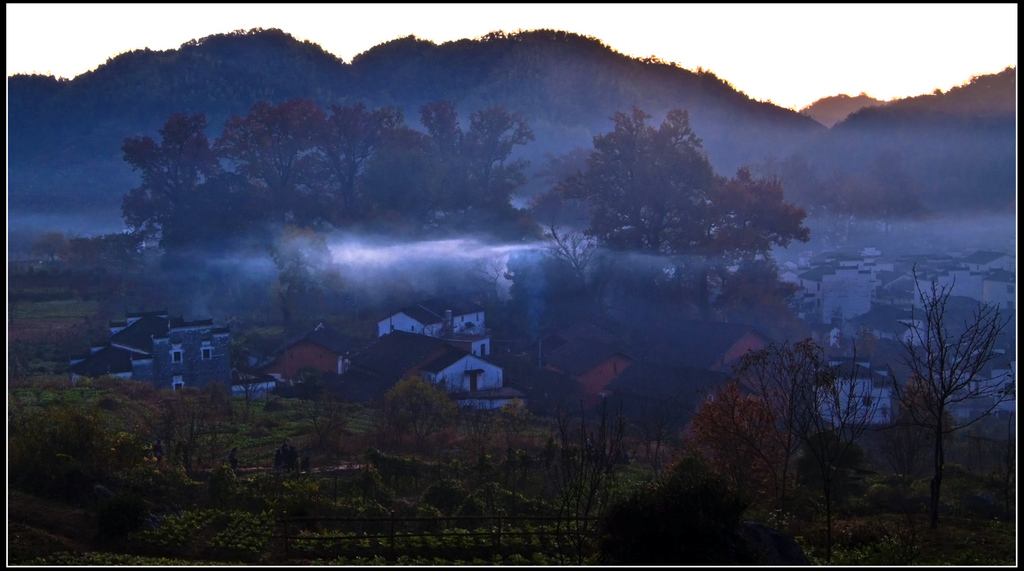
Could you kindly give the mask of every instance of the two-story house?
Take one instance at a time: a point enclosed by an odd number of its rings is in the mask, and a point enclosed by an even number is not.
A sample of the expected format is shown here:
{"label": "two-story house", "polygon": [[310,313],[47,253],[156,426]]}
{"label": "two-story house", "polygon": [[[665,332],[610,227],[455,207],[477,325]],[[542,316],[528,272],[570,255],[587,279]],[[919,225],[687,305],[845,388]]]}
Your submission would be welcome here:
{"label": "two-story house", "polygon": [[473,355],[484,356],[491,354],[492,348],[485,321],[485,311],[477,304],[463,304],[441,299],[432,299],[403,308],[377,322],[378,338],[394,331],[408,332],[443,339],[454,345],[464,349]]}
{"label": "two-story house", "polygon": [[274,352],[269,361],[260,365],[258,371],[280,380],[292,382],[298,379],[303,368],[326,373],[343,374],[345,366],[345,356],[351,347],[350,341],[339,332],[321,323],[312,328],[287,340]]}
{"label": "two-story house", "polygon": [[229,385],[231,381],[230,342],[230,330],[225,327],[214,327],[212,319],[192,321],[170,317],[166,311],[129,313],[125,320],[110,322],[110,338],[108,342],[92,347],[89,354],[71,360],[71,374],[73,383],[80,377],[95,377],[111,375],[149,382],[161,388],[201,387],[212,382],[220,382]]}
{"label": "two-story house", "polygon": [[444,388],[460,406],[478,408],[499,408],[513,399],[525,397],[521,392],[503,386],[503,372],[502,368],[445,341],[431,336],[397,330],[381,337],[370,346],[351,355],[349,365],[339,378],[336,388],[343,396],[354,401],[367,401],[379,398],[400,380],[418,376],[426,381]]}

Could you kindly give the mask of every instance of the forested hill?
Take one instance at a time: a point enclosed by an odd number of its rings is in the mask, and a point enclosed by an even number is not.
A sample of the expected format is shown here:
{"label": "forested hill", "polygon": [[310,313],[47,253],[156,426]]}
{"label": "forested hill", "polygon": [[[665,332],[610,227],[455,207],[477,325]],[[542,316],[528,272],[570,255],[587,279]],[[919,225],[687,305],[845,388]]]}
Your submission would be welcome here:
{"label": "forested hill", "polygon": [[821,98],[815,101],[799,112],[813,118],[824,126],[831,127],[843,120],[851,114],[863,108],[883,104],[882,100],[876,99],[862,92],[856,96],[851,96],[843,94]]}
{"label": "forested hill", "polygon": [[122,160],[121,146],[126,137],[155,133],[172,112],[206,112],[212,138],[230,116],[246,114],[254,102],[264,98],[275,104],[296,97],[309,97],[322,106],[362,102],[371,107],[396,104],[414,122],[421,104],[442,100],[455,100],[463,117],[480,108],[502,104],[526,117],[537,136],[522,152],[538,168],[545,153],[563,153],[577,146],[589,148],[592,136],[608,130],[612,113],[638,106],[657,116],[672,108],[685,108],[717,171],[731,175],[738,166],[789,151],[825,129],[811,119],[769,103],[752,100],[709,71],[689,71],[664,62],[629,58],[593,38],[552,30],[490,34],[484,38],[436,44],[410,36],[376,46],[345,63],[314,44],[300,41],[279,30],[250,30],[212,36],[165,51],[138,50],[113,57],[97,69],[69,81],[41,76],[19,75],[8,77],[9,206],[35,210],[117,208],[123,195],[139,181]]}
{"label": "forested hill", "polygon": [[[797,156],[808,163],[826,185],[831,176],[832,186],[846,186],[845,200],[852,209],[881,215],[888,207],[889,215],[935,212],[990,211],[1015,212],[1016,202],[1016,68],[1010,67],[998,73],[973,77],[962,85],[947,90],[896,100],[857,111],[800,149]],[[807,176],[806,172],[797,174],[790,182],[797,196],[808,193],[797,180]],[[883,200],[868,200],[859,205],[853,204],[857,198],[873,195],[873,187],[883,194]]]}

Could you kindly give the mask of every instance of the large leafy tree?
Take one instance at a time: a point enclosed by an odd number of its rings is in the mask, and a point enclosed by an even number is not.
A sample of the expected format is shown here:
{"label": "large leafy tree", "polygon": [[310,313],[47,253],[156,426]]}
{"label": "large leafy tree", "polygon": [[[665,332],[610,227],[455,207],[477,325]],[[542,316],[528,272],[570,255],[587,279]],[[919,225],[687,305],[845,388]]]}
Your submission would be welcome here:
{"label": "large leafy tree", "polygon": [[[806,242],[810,236],[809,230],[802,224],[807,215],[804,210],[785,201],[783,188],[778,178],[755,178],[747,168],[740,168],[735,178],[723,181],[714,187],[702,220],[698,221],[701,231],[687,246],[696,257],[692,267],[697,277],[698,295],[701,310],[706,316],[709,312],[709,293],[707,289],[712,278],[718,283],[725,283],[734,272],[729,267],[738,264],[749,266],[772,259],[771,249],[776,246],[787,247],[794,239]],[[771,282],[765,282],[769,289],[777,289]]]}
{"label": "large leafy tree", "polygon": [[322,110],[310,99],[293,99],[274,106],[266,101],[258,101],[245,117],[234,117],[228,120],[214,147],[218,154],[232,163],[236,173],[241,174],[264,199],[270,217],[281,223],[309,223],[321,215],[317,207],[321,201],[317,195],[325,187],[323,182],[317,175],[317,147],[326,118]]}
{"label": "large leafy tree", "polygon": [[332,270],[331,253],[324,237],[308,228],[286,226],[268,250],[279,272],[278,280],[273,287],[278,300],[285,324],[290,324],[293,311],[299,304],[311,297],[318,301],[331,280],[337,277]]}
{"label": "large leafy tree", "polygon": [[351,106],[331,105],[331,114],[326,121],[319,144],[322,155],[322,167],[333,191],[333,204],[326,205],[337,220],[352,220],[362,213],[362,205],[357,199],[357,181],[371,156],[375,153],[381,144],[386,132],[402,125],[404,120],[401,110],[393,107],[370,110],[361,102]]}
{"label": "large leafy tree", "polygon": [[420,109],[420,122],[426,130],[428,145],[428,154],[433,165],[433,188],[431,194],[435,200],[437,206],[446,210],[455,210],[468,205],[470,197],[465,165],[465,158],[462,152],[464,134],[459,123],[457,108],[455,103],[450,101],[439,101],[423,105]]}
{"label": "large leafy tree", "polygon": [[384,395],[384,412],[388,423],[398,436],[412,433],[417,448],[422,448],[431,436],[449,427],[455,420],[457,413],[457,405],[448,397],[443,388],[432,384],[418,377],[411,377],[399,382]]}
{"label": "large leafy tree", "polygon": [[359,185],[364,221],[368,222],[375,221],[387,224],[390,230],[420,228],[438,206],[437,189],[437,164],[432,157],[429,137],[418,131],[403,125],[382,132],[376,152],[368,160]]}
{"label": "large leafy tree", "polygon": [[460,125],[456,105],[448,100],[424,105],[421,109],[421,121],[430,139],[431,156],[436,162],[438,190],[435,194],[446,211],[458,211],[473,207],[483,207],[495,212],[510,208],[510,200],[516,189],[526,183],[524,171],[528,164],[524,159],[510,159],[517,146],[524,145],[534,139],[532,129],[520,115],[510,112],[503,106],[490,107],[470,114],[470,128],[464,132]]}
{"label": "large leafy tree", "polygon": [[[710,286],[724,282],[731,266],[744,261],[769,259],[773,246],[786,246],[794,239],[806,241],[810,233],[802,223],[807,213],[784,200],[783,189],[777,178],[754,178],[748,169],[740,169],[734,179],[724,179],[716,175],[684,110],[670,110],[658,128],[647,123],[651,116],[636,107],[630,114],[619,112],[613,116],[613,131],[594,137],[594,151],[587,160],[587,169],[564,179],[556,188],[566,198],[584,200],[590,207],[591,220],[588,233],[610,248],[671,256],[678,277],[688,276],[697,289],[693,294],[705,317],[710,317]],[[660,263],[654,275],[659,274],[666,264]]]}
{"label": "large leafy tree", "polygon": [[177,113],[170,116],[160,131],[160,143],[148,136],[126,138],[122,147],[124,160],[143,175],[140,186],[130,191],[122,200],[122,213],[127,226],[136,231],[152,236],[160,234],[162,246],[170,248],[185,245],[190,241],[192,223],[188,215],[200,198],[202,184],[221,170],[204,131],[207,126],[206,116],[201,113],[191,114]]}
{"label": "large leafy tree", "polygon": [[742,393],[737,383],[731,382],[708,396],[692,419],[688,431],[688,438],[706,457],[711,467],[729,479],[738,489],[755,490],[754,497],[764,494],[772,494],[764,500],[777,500],[784,494],[786,473],[780,469],[787,460],[787,450],[777,437],[776,428],[779,424],[778,412],[756,396]]}
{"label": "large leafy tree", "polygon": [[527,181],[523,172],[529,163],[524,159],[510,159],[515,147],[534,140],[533,131],[522,116],[510,112],[503,106],[495,106],[470,114],[470,127],[464,138],[464,152],[468,156],[470,169],[469,176],[478,195],[478,203],[495,208],[507,207],[514,192]]}
{"label": "large leafy tree", "polygon": [[680,246],[696,238],[697,222],[703,218],[716,175],[701,146],[701,142],[690,127],[687,112],[672,110],[658,129],[647,123],[651,116],[635,107],[630,115],[619,111],[612,118],[615,126],[611,132],[594,137],[594,151],[587,160],[587,170],[562,180],[558,188],[565,197],[585,200],[591,208],[590,233],[612,248],[634,250],[663,254],[677,253]]}

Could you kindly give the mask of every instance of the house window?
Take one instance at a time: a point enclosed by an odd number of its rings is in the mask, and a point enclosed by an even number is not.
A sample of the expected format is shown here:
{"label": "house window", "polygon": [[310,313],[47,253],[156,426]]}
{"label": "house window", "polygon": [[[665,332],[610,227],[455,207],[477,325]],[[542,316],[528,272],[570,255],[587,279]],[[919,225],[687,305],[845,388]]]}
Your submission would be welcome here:
{"label": "house window", "polygon": [[872,398],[871,395],[865,395],[862,400],[864,406],[871,406],[872,402]]}
{"label": "house window", "polygon": [[171,351],[171,359],[172,363],[182,363],[182,352],[179,348]]}
{"label": "house window", "polygon": [[201,350],[201,356],[202,360],[212,360],[212,347],[203,347]]}
{"label": "house window", "polygon": [[171,387],[172,385],[172,390],[176,391],[184,387],[184,383],[182,375],[175,375],[172,380]]}
{"label": "house window", "polygon": [[488,355],[487,348],[487,344],[485,343],[480,345],[480,356],[484,356]]}

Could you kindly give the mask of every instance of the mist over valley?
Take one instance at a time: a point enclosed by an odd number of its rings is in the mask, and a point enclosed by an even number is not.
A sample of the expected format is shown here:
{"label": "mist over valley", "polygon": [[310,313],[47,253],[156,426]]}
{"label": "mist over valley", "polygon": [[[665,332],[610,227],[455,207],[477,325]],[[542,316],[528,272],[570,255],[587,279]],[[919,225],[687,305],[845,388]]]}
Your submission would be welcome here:
{"label": "mist over valley", "polygon": [[[554,30],[517,31],[440,44],[409,36],[375,46],[346,63],[280,30],[254,29],[195,39],[174,50],[125,52],[71,81],[33,74],[8,77],[8,396],[13,546],[19,561],[136,564],[202,563],[457,564],[1004,564],[1014,553],[1016,314],[1016,69],[972,77],[952,89],[882,103],[863,95],[824,98],[801,112],[752,99],[709,70],[620,54],[598,39]],[[56,539],[66,520],[84,528]]]}

